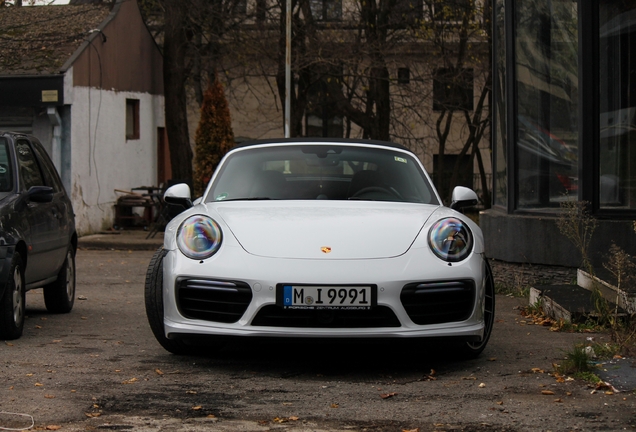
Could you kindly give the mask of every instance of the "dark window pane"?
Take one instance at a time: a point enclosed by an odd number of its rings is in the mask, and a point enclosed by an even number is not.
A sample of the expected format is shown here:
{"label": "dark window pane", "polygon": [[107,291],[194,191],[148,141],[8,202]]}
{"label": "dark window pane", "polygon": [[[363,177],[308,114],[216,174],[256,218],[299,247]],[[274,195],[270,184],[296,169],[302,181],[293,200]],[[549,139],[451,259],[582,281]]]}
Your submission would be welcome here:
{"label": "dark window pane", "polygon": [[473,111],[473,69],[461,69],[441,68],[436,70],[433,82],[433,108],[435,111],[450,110],[464,110]]}
{"label": "dark window pane", "polygon": [[516,145],[517,149],[518,183],[517,208],[535,208],[557,206],[565,200],[578,200],[578,35],[577,31],[578,17],[576,3],[569,0],[553,0],[549,1],[523,0],[516,3],[516,51],[517,127]]}
{"label": "dark window pane", "polygon": [[600,180],[599,188],[600,196],[600,206],[604,208],[625,209],[636,210],[636,93],[633,89],[636,85],[636,5],[632,2],[613,0],[599,2],[599,37],[600,125],[600,158],[599,162]]}

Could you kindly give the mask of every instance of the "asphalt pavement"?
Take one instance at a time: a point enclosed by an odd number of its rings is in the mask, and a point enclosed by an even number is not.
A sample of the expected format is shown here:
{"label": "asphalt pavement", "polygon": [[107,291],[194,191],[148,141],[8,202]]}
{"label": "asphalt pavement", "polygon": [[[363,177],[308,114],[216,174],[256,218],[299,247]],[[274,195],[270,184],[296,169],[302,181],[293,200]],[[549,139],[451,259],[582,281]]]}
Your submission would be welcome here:
{"label": "asphalt pavement", "polygon": [[163,232],[154,232],[143,230],[111,230],[85,236],[79,238],[78,247],[85,250],[157,250],[163,243]]}

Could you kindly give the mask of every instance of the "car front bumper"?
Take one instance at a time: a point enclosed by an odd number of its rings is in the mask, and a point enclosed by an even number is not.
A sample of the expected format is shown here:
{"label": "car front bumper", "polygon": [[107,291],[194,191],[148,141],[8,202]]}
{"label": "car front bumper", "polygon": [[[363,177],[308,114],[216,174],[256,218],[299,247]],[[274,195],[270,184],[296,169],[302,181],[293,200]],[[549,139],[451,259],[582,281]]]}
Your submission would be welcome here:
{"label": "car front bumper", "polygon": [[[177,250],[168,251],[163,261],[164,332],[168,338],[182,338],[207,335],[222,336],[362,338],[369,337],[405,338],[448,337],[479,341],[484,331],[483,307],[485,272],[485,263],[482,254],[473,254],[463,262],[450,264],[433,257],[427,248],[412,249],[406,254],[395,258],[367,260],[314,260],[265,258],[247,254],[241,247],[227,247],[222,255],[215,256],[205,261],[197,261],[186,258]],[[260,317],[264,310],[281,311],[282,307],[276,305],[277,286],[281,283],[327,285],[377,285],[377,309],[381,309],[394,316],[393,325],[337,326],[297,326],[266,324],[257,324],[263,321]],[[235,322],[221,322],[184,316],[180,307],[176,286],[178,281],[184,278],[196,280],[239,281],[251,296],[245,310]],[[473,296],[462,319],[428,324],[417,324],[407,310],[401,297],[405,286],[421,283],[463,281],[473,286]],[[453,294],[447,294],[445,300],[453,299]]]}

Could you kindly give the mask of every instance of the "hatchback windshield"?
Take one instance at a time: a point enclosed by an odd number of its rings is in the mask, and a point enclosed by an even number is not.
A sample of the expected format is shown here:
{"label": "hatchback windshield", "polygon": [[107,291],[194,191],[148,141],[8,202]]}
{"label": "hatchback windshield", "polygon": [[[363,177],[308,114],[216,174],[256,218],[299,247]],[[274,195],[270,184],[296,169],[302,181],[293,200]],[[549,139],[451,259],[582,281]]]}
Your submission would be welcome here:
{"label": "hatchback windshield", "polygon": [[438,204],[437,199],[419,164],[409,154],[395,150],[357,146],[325,145],[304,145],[300,144],[246,149],[237,152],[229,157],[216,178],[205,201],[286,199],[293,200],[371,200]]}

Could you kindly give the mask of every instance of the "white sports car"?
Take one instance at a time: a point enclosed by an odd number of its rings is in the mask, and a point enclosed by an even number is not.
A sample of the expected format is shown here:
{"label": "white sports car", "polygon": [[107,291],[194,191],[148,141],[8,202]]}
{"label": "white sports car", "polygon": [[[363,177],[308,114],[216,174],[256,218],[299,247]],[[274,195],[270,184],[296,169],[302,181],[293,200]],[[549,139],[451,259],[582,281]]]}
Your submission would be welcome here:
{"label": "white sports car", "polygon": [[411,151],[395,144],[362,140],[287,139],[249,143],[236,147],[222,159],[202,198],[192,203],[188,185],[178,184],[165,191],[165,202],[187,208],[166,226],[164,246],[154,254],[146,274],[145,297],[147,316],[155,337],[166,350],[177,354],[191,351],[190,340],[208,336],[211,348],[224,337],[381,338],[452,338],[459,353],[469,358],[483,352],[492,330],[495,304],[493,279],[484,252],[484,243],[479,227],[455,209],[478,203],[474,191],[459,186],[454,190],[451,208],[444,207],[420,161]]}

